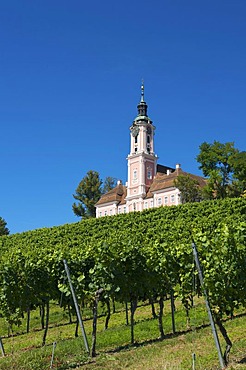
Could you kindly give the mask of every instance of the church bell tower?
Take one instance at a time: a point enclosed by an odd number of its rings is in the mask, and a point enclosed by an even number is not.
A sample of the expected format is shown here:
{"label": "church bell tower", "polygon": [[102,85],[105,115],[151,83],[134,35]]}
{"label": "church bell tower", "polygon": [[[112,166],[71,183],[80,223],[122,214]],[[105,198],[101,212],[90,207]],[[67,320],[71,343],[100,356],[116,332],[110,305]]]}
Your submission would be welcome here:
{"label": "church bell tower", "polygon": [[137,107],[138,111],[138,114],[130,128],[130,153],[127,158],[128,164],[128,181],[126,201],[128,208],[128,212],[135,211],[141,211],[143,208],[143,201],[147,193],[156,173],[156,165],[157,157],[154,152],[154,139],[155,125],[154,127],[151,120],[147,114],[147,109],[148,107],[144,99],[144,85],[142,82],[141,89],[141,100]]}

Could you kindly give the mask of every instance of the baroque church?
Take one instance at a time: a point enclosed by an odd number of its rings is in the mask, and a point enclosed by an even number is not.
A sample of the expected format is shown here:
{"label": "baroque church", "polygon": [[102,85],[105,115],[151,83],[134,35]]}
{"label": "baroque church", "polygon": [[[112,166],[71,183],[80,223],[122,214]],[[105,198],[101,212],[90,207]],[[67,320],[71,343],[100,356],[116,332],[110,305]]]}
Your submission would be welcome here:
{"label": "baroque church", "polygon": [[150,208],[164,206],[177,205],[181,203],[180,191],[174,186],[174,180],[180,175],[187,175],[198,182],[199,186],[203,187],[206,183],[204,178],[183,171],[178,163],[175,168],[157,164],[158,158],[154,150],[154,143],[155,127],[152,122],[147,113],[147,105],[144,98],[144,86],[142,83],[141,90],[141,100],[137,107],[138,113],[130,128],[130,153],[127,158],[128,164],[128,182],[124,185],[119,180],[116,187],[102,196],[96,204],[96,217],[99,217],[144,210]]}

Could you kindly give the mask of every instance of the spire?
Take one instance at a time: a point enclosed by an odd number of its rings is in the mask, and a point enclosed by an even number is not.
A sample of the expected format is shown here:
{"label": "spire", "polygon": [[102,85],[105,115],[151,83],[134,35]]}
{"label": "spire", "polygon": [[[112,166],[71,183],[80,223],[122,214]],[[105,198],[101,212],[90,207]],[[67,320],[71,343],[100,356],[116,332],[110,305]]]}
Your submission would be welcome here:
{"label": "spire", "polygon": [[147,118],[147,107],[148,107],[144,99],[144,81],[142,78],[141,91],[141,98],[140,102],[137,107],[138,109],[138,116],[146,116]]}
{"label": "spire", "polygon": [[141,103],[144,102],[144,81],[142,78],[141,91]]}

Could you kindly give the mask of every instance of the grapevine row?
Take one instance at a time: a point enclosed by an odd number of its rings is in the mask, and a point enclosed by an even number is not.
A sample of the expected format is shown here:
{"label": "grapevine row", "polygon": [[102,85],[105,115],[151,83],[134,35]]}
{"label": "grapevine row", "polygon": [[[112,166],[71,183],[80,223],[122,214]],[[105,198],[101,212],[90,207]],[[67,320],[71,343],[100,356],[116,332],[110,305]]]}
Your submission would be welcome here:
{"label": "grapevine row", "polygon": [[59,301],[61,291],[65,297],[70,295],[68,286],[64,281],[64,268],[63,259],[67,260],[78,297],[84,300],[95,300],[95,292],[101,291],[101,299],[107,300],[111,298],[121,302],[130,302],[133,321],[137,300],[158,298],[161,309],[164,297],[174,290],[176,296],[180,296],[184,304],[188,307],[193,291],[193,281],[194,265],[191,244],[193,240],[197,245],[204,273],[204,279],[214,314],[220,320],[224,314],[232,314],[239,305],[246,306],[246,292],[245,288],[246,274],[245,266],[246,262],[246,199],[226,199],[218,201],[208,201],[177,206],[160,208],[127,214],[87,220],[72,224],[42,229],[1,237],[0,242],[1,253],[0,264],[0,295],[1,315],[11,324],[20,322],[24,312],[29,311],[52,300]]}

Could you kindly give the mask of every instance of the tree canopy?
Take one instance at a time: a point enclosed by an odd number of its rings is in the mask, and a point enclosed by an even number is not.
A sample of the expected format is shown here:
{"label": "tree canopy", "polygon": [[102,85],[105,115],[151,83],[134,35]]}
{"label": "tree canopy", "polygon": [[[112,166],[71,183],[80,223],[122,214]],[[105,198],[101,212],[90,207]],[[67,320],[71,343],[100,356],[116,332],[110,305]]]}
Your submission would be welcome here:
{"label": "tree canopy", "polygon": [[84,178],[80,182],[73,197],[80,202],[76,203],[78,204],[74,203],[72,207],[75,214],[76,215],[83,218],[95,217],[96,213],[95,204],[99,199],[101,195],[101,188],[102,182],[97,171],[90,170]]}
{"label": "tree canopy", "polygon": [[73,212],[78,216],[82,218],[96,217],[96,212],[95,205],[100,198],[102,194],[106,193],[116,186],[116,179],[112,177],[105,177],[104,183],[100,178],[98,171],[89,170],[86,175],[80,182],[73,196],[79,203],[73,203]]}
{"label": "tree canopy", "polygon": [[243,193],[246,188],[246,152],[241,152],[235,148],[233,142],[221,143],[215,140],[212,144],[205,142],[200,145],[200,152],[196,159],[200,164],[199,168],[203,171],[204,176],[208,177],[208,181],[207,185],[204,189],[204,192],[208,198],[216,198],[221,199],[227,197],[231,197],[238,196]]}
{"label": "tree canopy", "polygon": [[3,235],[8,235],[9,233],[9,229],[7,228],[7,224],[5,220],[1,217],[0,218],[0,236]]}
{"label": "tree canopy", "polygon": [[246,151],[242,151],[237,153],[232,156],[231,156],[229,160],[234,172],[233,173],[233,184],[236,188],[239,193],[242,194],[246,189]]}
{"label": "tree canopy", "polygon": [[192,202],[199,201],[202,199],[201,189],[200,189],[198,181],[192,178],[188,175],[179,175],[174,181],[175,186],[180,190],[181,198],[181,203],[183,204],[188,202]]}
{"label": "tree canopy", "polygon": [[108,176],[108,177],[105,178],[102,189],[102,194],[104,194],[108,192],[115,187],[117,183],[117,179],[113,177]]}

